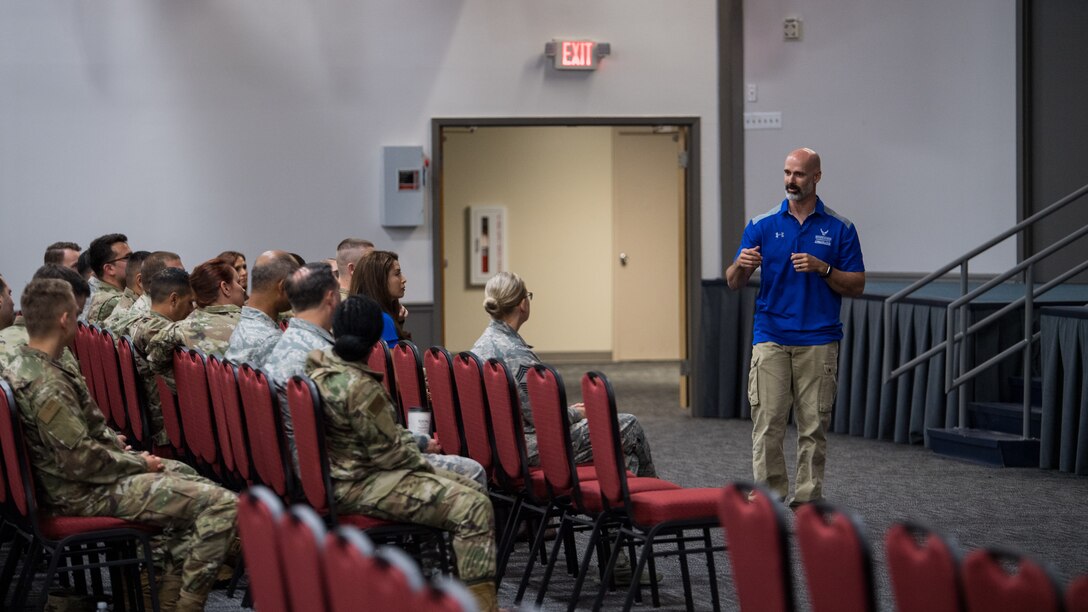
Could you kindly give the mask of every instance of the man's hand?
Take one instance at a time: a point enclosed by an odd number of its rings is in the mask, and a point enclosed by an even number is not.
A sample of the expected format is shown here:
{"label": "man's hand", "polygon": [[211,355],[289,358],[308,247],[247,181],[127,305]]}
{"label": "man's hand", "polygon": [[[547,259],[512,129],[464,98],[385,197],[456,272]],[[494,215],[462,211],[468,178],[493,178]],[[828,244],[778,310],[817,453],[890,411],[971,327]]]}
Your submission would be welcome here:
{"label": "man's hand", "polygon": [[161,458],[150,454],[146,451],[139,454],[146,461],[148,472],[161,472],[165,468]]}
{"label": "man's hand", "polygon": [[756,246],[751,248],[743,248],[737,258],[726,270],[725,275],[728,287],[732,290],[737,290],[746,284],[753,273],[762,263],[762,256],[760,252],[760,246]]}
{"label": "man's hand", "polygon": [[402,323],[405,321],[409,313],[407,309],[401,304],[400,310],[398,314],[398,320]]}
{"label": "man's hand", "polygon": [[760,246],[755,246],[757,247],[742,249],[735,262],[736,265],[749,271],[753,271],[761,265],[762,261],[762,256],[760,252]]}
{"label": "man's hand", "polygon": [[828,264],[812,255],[807,253],[792,253],[791,260],[795,271],[803,273],[817,273],[823,275],[828,268]]}
{"label": "man's hand", "polygon": [[429,442],[425,451],[425,453],[430,454],[443,454],[443,448],[439,441],[432,438]]}

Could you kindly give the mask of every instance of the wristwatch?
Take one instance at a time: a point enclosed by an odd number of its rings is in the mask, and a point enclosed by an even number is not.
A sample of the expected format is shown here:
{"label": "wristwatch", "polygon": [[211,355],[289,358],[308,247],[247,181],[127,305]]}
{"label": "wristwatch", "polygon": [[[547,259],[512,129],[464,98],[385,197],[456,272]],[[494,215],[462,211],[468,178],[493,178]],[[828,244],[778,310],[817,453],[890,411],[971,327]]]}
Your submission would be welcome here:
{"label": "wristwatch", "polygon": [[828,266],[825,272],[821,274],[821,278],[826,278],[830,276],[832,272],[833,268],[829,263]]}

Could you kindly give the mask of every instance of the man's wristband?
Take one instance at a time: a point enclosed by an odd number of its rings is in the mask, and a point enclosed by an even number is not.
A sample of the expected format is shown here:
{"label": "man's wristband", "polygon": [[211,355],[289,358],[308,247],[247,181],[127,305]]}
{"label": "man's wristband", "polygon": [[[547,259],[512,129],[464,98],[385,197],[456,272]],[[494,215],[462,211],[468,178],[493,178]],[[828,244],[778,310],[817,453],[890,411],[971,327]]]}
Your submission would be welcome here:
{"label": "man's wristband", "polygon": [[829,263],[826,270],[826,271],[820,275],[822,279],[823,278],[828,278],[831,274],[833,269],[831,265]]}

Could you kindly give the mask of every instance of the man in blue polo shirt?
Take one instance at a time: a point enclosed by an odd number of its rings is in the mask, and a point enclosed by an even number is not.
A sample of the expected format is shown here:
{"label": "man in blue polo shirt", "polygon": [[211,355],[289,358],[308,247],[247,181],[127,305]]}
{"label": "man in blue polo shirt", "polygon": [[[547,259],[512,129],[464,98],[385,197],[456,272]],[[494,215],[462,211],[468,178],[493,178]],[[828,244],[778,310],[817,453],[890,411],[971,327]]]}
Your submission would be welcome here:
{"label": "man in blue polo shirt", "polygon": [[824,205],[814,190],[821,177],[820,156],[808,148],[792,151],[786,158],[784,172],[786,199],[773,209],[752,219],[746,226],[735,260],[726,271],[727,284],[733,291],[745,286],[756,268],[762,267],[754,321],[754,341],[748,389],[753,421],[753,479],[765,484],[785,502],[790,489],[782,443],[790,410],[794,408],[798,434],[798,451],[795,490],[790,507],[821,499],[826,453],[826,433],[836,392],[839,340],[843,337],[840,313],[842,296],[854,297],[863,293],[865,282],[864,264],[855,225]]}

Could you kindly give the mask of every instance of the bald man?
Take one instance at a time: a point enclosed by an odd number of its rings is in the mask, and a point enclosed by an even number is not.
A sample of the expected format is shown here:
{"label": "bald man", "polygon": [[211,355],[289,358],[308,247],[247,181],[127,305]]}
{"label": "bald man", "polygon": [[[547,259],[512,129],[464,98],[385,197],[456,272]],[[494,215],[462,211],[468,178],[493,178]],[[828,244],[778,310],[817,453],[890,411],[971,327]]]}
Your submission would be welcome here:
{"label": "bald man", "polygon": [[242,309],[239,323],[232,333],[225,357],[238,365],[248,363],[257,368],[262,368],[282,335],[282,331],[277,322],[278,314],[291,308],[285,289],[285,279],[300,267],[296,260],[286,251],[266,251],[257,258],[249,276],[252,292],[247,303]]}
{"label": "bald man", "polygon": [[789,412],[793,408],[799,441],[794,494],[789,507],[822,499],[826,450],[826,433],[836,392],[839,342],[843,335],[840,314],[842,296],[855,297],[863,292],[865,283],[864,262],[855,225],[825,205],[815,192],[822,175],[820,156],[810,148],[792,150],[784,164],[785,199],[771,210],[748,221],[735,260],[724,273],[729,287],[735,291],[746,285],[753,272],[762,266],[754,319],[753,346],[748,389],[753,421],[753,478],[775,492],[785,502],[790,488],[782,447]]}

